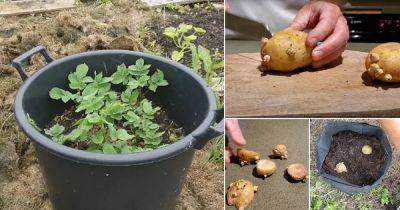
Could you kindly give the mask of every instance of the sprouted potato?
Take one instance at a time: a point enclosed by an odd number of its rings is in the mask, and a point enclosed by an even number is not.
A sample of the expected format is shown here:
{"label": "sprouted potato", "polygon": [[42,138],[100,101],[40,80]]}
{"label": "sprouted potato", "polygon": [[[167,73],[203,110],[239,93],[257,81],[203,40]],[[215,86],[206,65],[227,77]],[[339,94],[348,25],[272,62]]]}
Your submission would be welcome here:
{"label": "sprouted potato", "polygon": [[273,70],[277,71],[288,72],[292,71],[296,69],[310,65],[312,61],[311,53],[313,48],[306,46],[307,33],[300,31],[285,30],[276,33],[271,39],[263,38],[262,40],[261,53],[261,57],[262,61],[261,66],[263,71]]}
{"label": "sprouted potato", "polygon": [[400,69],[398,68],[400,64],[400,43],[392,42],[381,44],[371,50],[366,59],[365,64],[368,73],[372,79],[376,79],[385,82],[389,82],[393,83],[396,82],[400,82]]}
{"label": "sprouted potato", "polygon": [[347,168],[345,164],[343,163],[345,162],[339,162],[336,166],[334,170],[338,173],[340,174],[344,172],[347,172]]}
{"label": "sprouted potato", "polygon": [[234,205],[237,209],[242,210],[248,206],[253,199],[254,197],[254,192],[258,191],[258,186],[254,186],[251,182],[246,180],[241,179],[231,184],[230,185],[227,192],[227,204],[231,206]]}
{"label": "sprouted potato", "polygon": [[282,159],[287,159],[288,153],[286,146],[282,144],[279,144],[275,146],[272,151],[274,156],[279,157]]}
{"label": "sprouted potato", "polygon": [[254,151],[249,150],[242,148],[238,148],[237,151],[237,156],[239,160],[240,165],[242,166],[258,160],[260,159],[260,154]]}

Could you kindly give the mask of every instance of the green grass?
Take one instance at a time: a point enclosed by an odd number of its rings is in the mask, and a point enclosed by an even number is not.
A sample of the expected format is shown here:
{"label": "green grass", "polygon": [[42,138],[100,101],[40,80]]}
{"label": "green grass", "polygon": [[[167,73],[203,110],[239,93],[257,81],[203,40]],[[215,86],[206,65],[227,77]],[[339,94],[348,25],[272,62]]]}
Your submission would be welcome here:
{"label": "green grass", "polygon": [[213,144],[210,150],[209,155],[209,159],[211,162],[219,164],[223,164],[224,160],[224,137],[222,136],[218,137],[216,138],[218,139],[215,139]]}
{"label": "green grass", "polygon": [[382,206],[390,204],[394,203],[393,202],[393,198],[388,188],[384,186],[380,186],[380,187],[375,188],[370,191],[370,194],[379,198],[380,203]]}
{"label": "green grass", "polygon": [[[373,189],[369,192],[355,194],[351,196],[351,200],[355,203],[352,204],[347,202],[350,197],[347,195],[337,190],[333,189],[330,185],[323,181],[321,177],[317,173],[313,172],[311,174],[311,206],[310,206],[312,210],[318,210],[322,209],[326,210],[341,209],[345,209],[350,207],[347,205],[353,206],[354,204],[354,208],[360,210],[369,210],[376,209],[376,204],[383,206],[391,204],[396,200],[392,195],[387,187],[383,185]],[[331,192],[326,190],[331,189]]]}

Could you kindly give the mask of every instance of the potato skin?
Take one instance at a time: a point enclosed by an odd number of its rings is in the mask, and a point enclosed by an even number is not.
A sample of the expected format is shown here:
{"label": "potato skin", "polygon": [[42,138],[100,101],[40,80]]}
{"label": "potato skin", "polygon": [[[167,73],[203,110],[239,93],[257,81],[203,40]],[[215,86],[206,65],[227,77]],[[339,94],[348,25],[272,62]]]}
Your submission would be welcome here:
{"label": "potato skin", "polygon": [[265,178],[271,175],[277,170],[277,166],[276,165],[273,161],[265,159],[263,159],[258,161],[257,160],[256,171],[257,175]]}
{"label": "potato skin", "polygon": [[289,72],[299,68],[307,66],[311,64],[312,60],[311,54],[313,48],[306,45],[307,33],[300,31],[285,30],[276,33],[270,40],[264,38],[262,42],[261,52],[262,66],[265,70],[272,70],[285,72]]}
{"label": "potato skin", "polygon": [[260,154],[256,152],[242,148],[238,148],[237,151],[237,156],[239,160],[240,165],[242,166],[248,164],[250,164],[252,162],[260,159]]}
{"label": "potato skin", "polygon": [[371,50],[367,57],[365,62],[365,66],[369,75],[372,79],[376,79],[384,82],[395,83],[400,82],[400,43],[392,42],[381,44]]}
{"label": "potato skin", "polygon": [[297,181],[301,181],[306,182],[308,178],[308,171],[306,167],[302,164],[299,163],[295,163],[288,166],[287,171],[288,175],[294,180]]}
{"label": "potato skin", "polygon": [[227,204],[231,206],[232,205],[233,205],[238,209],[243,209],[248,206],[253,199],[254,197],[254,192],[257,191],[257,186],[254,186],[251,182],[246,180],[241,179],[231,184],[230,185],[227,192]]}

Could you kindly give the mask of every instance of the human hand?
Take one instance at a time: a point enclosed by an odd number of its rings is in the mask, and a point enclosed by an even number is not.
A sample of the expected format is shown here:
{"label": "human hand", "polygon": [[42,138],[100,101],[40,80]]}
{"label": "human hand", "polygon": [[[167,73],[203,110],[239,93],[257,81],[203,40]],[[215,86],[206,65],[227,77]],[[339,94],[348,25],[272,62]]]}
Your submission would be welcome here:
{"label": "human hand", "polygon": [[382,128],[383,128],[389,139],[389,140],[396,151],[400,151],[400,119],[380,119],[379,122]]}
{"label": "human hand", "polygon": [[[246,144],[246,140],[244,138],[242,133],[237,119],[226,119],[225,122],[225,130],[229,140],[230,140],[234,143],[239,146],[243,146]],[[228,145],[227,145],[224,152],[225,154],[225,162],[228,163],[230,162],[231,158],[234,154],[231,147]]]}
{"label": "human hand", "polygon": [[[332,3],[321,1],[312,1],[300,9],[292,23],[288,29],[302,31],[305,29],[311,29],[308,35],[306,43],[309,47],[314,47],[312,54],[312,65],[316,68],[320,67],[338,58],[345,49],[349,36],[349,31],[346,20],[338,6]],[[317,46],[317,42],[321,42],[323,43]]]}

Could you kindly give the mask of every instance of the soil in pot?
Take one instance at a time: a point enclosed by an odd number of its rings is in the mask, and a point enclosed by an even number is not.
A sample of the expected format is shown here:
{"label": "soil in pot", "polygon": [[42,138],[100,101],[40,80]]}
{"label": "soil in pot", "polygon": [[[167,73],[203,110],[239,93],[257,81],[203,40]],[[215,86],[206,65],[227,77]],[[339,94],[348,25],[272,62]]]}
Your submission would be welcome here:
{"label": "soil in pot", "polygon": [[[351,131],[343,131],[336,134],[332,137],[332,141],[330,149],[325,159],[322,168],[329,174],[340,178],[352,184],[360,186],[370,185],[376,181],[381,175],[385,161],[387,157],[384,149],[380,141],[376,138],[372,136],[368,136]],[[371,154],[364,154],[362,149],[365,145],[369,145],[372,149]],[[338,173],[337,166],[340,162],[345,165],[346,171]]]}

